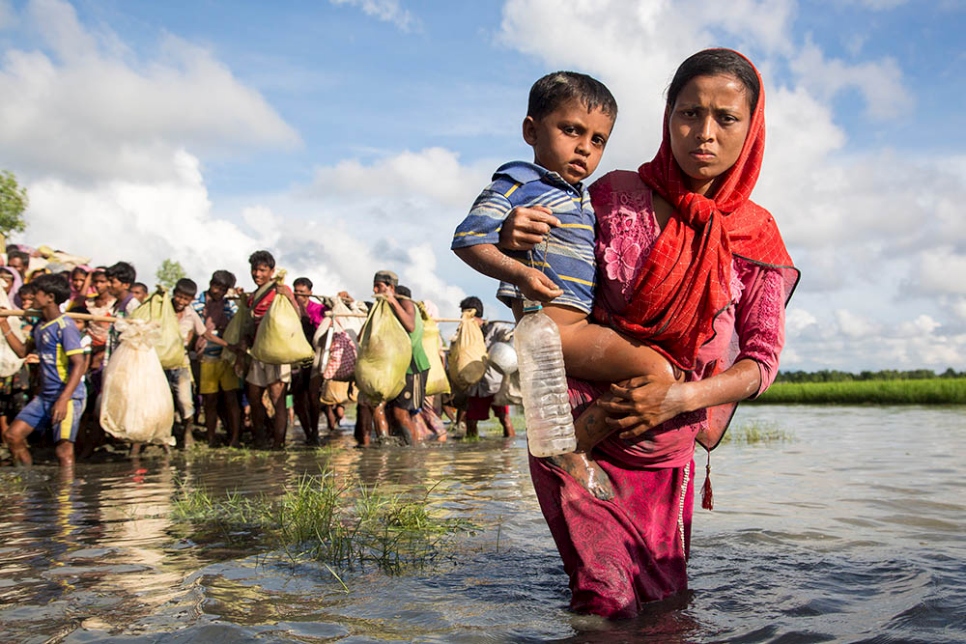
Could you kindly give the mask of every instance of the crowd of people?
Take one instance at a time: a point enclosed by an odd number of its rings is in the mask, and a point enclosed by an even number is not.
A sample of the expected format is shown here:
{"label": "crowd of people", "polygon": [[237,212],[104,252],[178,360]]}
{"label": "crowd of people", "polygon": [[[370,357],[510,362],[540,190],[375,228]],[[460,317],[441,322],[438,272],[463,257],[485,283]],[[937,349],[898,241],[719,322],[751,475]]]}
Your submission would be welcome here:
{"label": "crowd of people", "polygon": [[[455,396],[425,395],[430,361],[423,343],[423,311],[437,312],[432,303],[417,303],[393,271],[379,271],[373,277],[373,298],[385,299],[411,340],[412,357],[401,392],[390,400],[371,400],[352,383],[351,369],[357,346],[339,355],[348,362],[350,377],[326,378],[331,358],[335,357],[331,338],[340,328],[360,326],[373,302],[356,301],[345,290],[332,297],[315,296],[311,279],[298,276],[288,288],[276,274],[275,257],[267,250],[258,250],[249,259],[253,287],[247,293],[232,272],[216,269],[203,290],[190,278],[180,278],[169,292],[156,294],[171,301],[185,351],[184,363],[164,369],[176,414],[172,434],[176,447],[183,448],[201,438],[211,448],[223,446],[283,449],[296,418],[308,446],[321,445],[320,424],[324,416],[330,434],[340,432],[347,404],[356,404],[355,438],[359,446],[397,442],[446,441],[447,433],[443,417],[465,424],[469,436],[478,435],[477,419],[487,417],[494,395],[479,388]],[[30,444],[53,443],[61,466],[72,467],[76,458],[87,458],[101,448],[138,454],[143,444],[118,440],[102,428],[97,407],[105,374],[121,340],[117,321],[133,316],[152,294],[131,263],[121,261],[109,266],[65,265],[55,257],[47,262],[36,249],[11,244],[0,269],[9,314],[22,310],[18,316],[0,317],[0,329],[9,350],[24,360],[13,374],[0,378],[0,431],[16,463],[31,464]],[[284,297],[300,317],[303,333],[315,355],[295,364],[274,364],[254,358],[251,350],[260,327],[277,297]],[[493,407],[508,437],[514,435],[507,405]],[[482,325],[483,304],[473,296],[462,303]],[[238,315],[241,321],[231,338],[225,332]],[[500,373],[491,373],[487,381],[499,387]],[[354,319],[356,324],[333,322],[338,315]],[[441,341],[436,351],[442,359],[445,355]]]}

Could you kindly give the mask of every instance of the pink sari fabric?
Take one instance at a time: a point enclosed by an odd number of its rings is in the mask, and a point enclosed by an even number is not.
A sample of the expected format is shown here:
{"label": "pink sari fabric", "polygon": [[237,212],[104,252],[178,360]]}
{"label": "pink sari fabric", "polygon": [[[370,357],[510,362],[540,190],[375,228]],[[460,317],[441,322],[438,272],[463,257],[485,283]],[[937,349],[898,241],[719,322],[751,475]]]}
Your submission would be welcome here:
{"label": "pink sari fabric", "polygon": [[610,478],[616,495],[612,501],[600,501],[591,495],[571,477],[540,459],[530,456],[530,471],[540,504],[570,579],[571,607],[576,612],[593,614],[613,619],[628,618],[636,615],[644,603],[663,599],[686,590],[688,584],[686,563],[689,554],[693,506],[693,463],[676,468],[628,469],[605,454],[595,454],[595,458]]}

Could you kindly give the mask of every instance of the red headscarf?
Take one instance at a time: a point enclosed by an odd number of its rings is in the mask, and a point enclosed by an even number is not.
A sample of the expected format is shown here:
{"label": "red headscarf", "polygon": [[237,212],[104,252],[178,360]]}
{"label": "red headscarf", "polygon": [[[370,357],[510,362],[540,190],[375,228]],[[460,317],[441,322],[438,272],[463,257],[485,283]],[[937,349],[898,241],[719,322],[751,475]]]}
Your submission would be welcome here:
{"label": "red headscarf", "polygon": [[686,370],[692,369],[700,347],[714,336],[713,319],[730,304],[732,254],[764,265],[790,267],[792,263],[771,214],[749,199],[760,172],[765,140],[764,111],[764,92],[762,88],[752,114],[748,133],[736,164],[717,179],[712,198],[691,191],[671,149],[669,125],[670,105],[666,108],[662,143],[654,159],[638,168],[642,181],[675,208],[639,273],[629,305],[619,314],[596,306],[595,315],[634,337],[651,343],[679,367]]}

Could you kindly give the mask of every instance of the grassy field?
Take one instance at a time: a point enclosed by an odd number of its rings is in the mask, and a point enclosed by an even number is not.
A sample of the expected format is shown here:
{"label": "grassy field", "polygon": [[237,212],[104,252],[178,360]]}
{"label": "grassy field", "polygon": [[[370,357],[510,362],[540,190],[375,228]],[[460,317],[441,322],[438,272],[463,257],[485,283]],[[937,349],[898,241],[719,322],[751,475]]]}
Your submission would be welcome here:
{"label": "grassy field", "polygon": [[759,400],[750,402],[780,404],[868,404],[893,405],[909,404],[922,405],[957,405],[966,404],[966,378],[935,378],[916,380],[877,380],[807,383],[792,383],[782,382],[773,384]]}

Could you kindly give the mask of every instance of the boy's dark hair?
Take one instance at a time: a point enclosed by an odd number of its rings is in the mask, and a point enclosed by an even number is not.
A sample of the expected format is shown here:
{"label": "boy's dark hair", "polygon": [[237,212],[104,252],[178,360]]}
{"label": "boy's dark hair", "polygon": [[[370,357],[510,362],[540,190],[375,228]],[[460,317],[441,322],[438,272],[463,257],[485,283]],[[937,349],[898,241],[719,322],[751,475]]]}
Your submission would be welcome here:
{"label": "boy's dark hair", "polygon": [[142,289],[146,292],[150,291],[149,290],[146,284],[142,282],[133,282],[130,286],[131,289],[138,288]]}
{"label": "boy's dark hair", "polygon": [[59,305],[66,301],[70,295],[70,286],[69,282],[63,275],[45,274],[37,277],[31,282],[35,287],[36,291],[41,291],[53,297],[55,304]]}
{"label": "boy's dark hair", "polygon": [[22,298],[25,295],[34,295],[36,292],[36,285],[32,282],[23,285],[19,288],[18,293]]}
{"label": "boy's dark hair", "polygon": [[85,306],[79,306],[70,309],[70,313],[89,315],[91,311]]}
{"label": "boy's dark hair", "polygon": [[304,286],[310,290],[314,287],[312,282],[309,278],[305,277],[298,277],[293,282],[293,287],[300,286]]}
{"label": "boy's dark hair", "polygon": [[233,288],[236,283],[236,278],[234,274],[226,270],[217,270],[211,275],[210,284],[222,287],[226,290]]}
{"label": "boy's dark hair", "polygon": [[107,273],[106,268],[99,267],[93,270],[91,277],[92,281],[99,276],[107,277]]}
{"label": "boy's dark hair", "polygon": [[483,317],[483,305],[480,299],[475,296],[469,296],[461,301],[459,305],[461,311],[469,309],[475,309],[475,316],[481,318]]}
{"label": "boy's dark hair", "polygon": [[22,260],[25,265],[29,263],[30,257],[28,253],[21,250],[18,247],[17,249],[9,250],[7,251],[7,255],[8,261],[14,258],[18,258]]}
{"label": "boy's dark hair", "polygon": [[616,100],[604,84],[588,75],[567,71],[558,71],[544,76],[536,81],[530,89],[527,116],[537,120],[543,118],[568,101],[577,100],[590,111],[599,109],[606,115],[616,120],[618,109]]}
{"label": "boy's dark hair", "polygon": [[75,266],[70,272],[70,277],[72,278],[76,275],[81,275],[86,276],[89,272],[88,270],[80,266]]}
{"label": "boy's dark hair", "polygon": [[127,284],[132,287],[136,280],[136,272],[134,266],[127,262],[122,261],[114,264],[106,269],[105,274],[108,279],[116,279],[123,284]]}
{"label": "boy's dark hair", "polygon": [[412,299],[412,293],[410,288],[406,286],[400,284],[395,287],[395,293],[400,296]]}
{"label": "boy's dark hair", "polygon": [[182,278],[177,281],[173,290],[174,293],[179,293],[193,297],[197,294],[198,288],[197,284],[192,280],[188,278]]}
{"label": "boy's dark hair", "polygon": [[260,265],[266,265],[271,269],[275,269],[275,260],[272,254],[266,250],[258,250],[251,255],[248,260],[251,268],[253,269]]}

